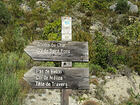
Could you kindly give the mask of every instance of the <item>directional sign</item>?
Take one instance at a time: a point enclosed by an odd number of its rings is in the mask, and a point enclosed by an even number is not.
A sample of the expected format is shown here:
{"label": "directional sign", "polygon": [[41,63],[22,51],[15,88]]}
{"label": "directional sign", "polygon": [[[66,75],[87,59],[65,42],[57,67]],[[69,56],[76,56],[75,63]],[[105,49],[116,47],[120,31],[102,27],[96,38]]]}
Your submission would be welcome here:
{"label": "directional sign", "polygon": [[68,41],[70,42],[62,41],[49,41],[41,40],[37,40],[35,41],[24,49],[27,54],[32,57],[33,60],[51,61],[83,61],[88,62],[88,42],[74,42]]}
{"label": "directional sign", "polygon": [[72,41],[72,18],[70,17],[62,17],[62,27],[61,31],[62,35],[62,41]]}
{"label": "directional sign", "polygon": [[69,68],[53,67],[32,67],[34,68],[30,68],[32,69],[30,70],[25,74],[24,75],[24,79],[30,84],[32,88],[40,88],[57,89],[89,89],[89,69],[87,68]]}
{"label": "directional sign", "polygon": [[71,17],[62,17],[62,33],[61,31],[62,35],[64,33],[72,33],[72,21]]}

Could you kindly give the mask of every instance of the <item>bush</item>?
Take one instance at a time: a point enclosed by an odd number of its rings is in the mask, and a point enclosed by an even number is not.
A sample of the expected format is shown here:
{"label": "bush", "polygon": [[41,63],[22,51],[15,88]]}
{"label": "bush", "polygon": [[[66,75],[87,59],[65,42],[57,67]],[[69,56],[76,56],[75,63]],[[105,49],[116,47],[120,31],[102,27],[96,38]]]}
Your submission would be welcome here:
{"label": "bush", "polygon": [[3,42],[1,42],[0,46],[0,50],[1,52],[12,51],[22,52],[26,43],[26,41],[22,34],[23,34],[23,31],[21,27],[15,27],[15,29],[14,30],[10,30],[10,32],[7,28],[6,33],[6,34],[3,38]]}
{"label": "bush", "polygon": [[109,65],[106,70],[108,72],[115,74],[117,71],[117,69],[113,67],[109,67]]}
{"label": "bush", "polygon": [[133,24],[125,27],[123,28],[120,35],[120,39],[118,39],[118,44],[127,46],[132,45],[136,43],[137,43],[138,36],[139,38],[140,36],[140,23],[138,22],[137,22]]}
{"label": "bush", "polygon": [[2,1],[0,1],[0,24],[8,24],[10,22],[11,18],[11,14],[10,13]]}
{"label": "bush", "polygon": [[4,54],[1,54],[0,59],[0,63],[1,67],[0,65],[0,70],[4,70],[9,73],[14,72],[17,70],[23,69],[27,68],[30,62],[30,57],[27,56],[29,55],[21,54],[17,54],[13,52],[9,53],[8,52]]}
{"label": "bush", "polygon": [[[100,65],[103,69],[107,69],[109,67],[117,67],[118,64],[126,64],[127,60],[127,50],[123,48],[122,49],[116,46],[109,42],[108,41],[102,34],[96,31],[95,33],[95,37],[93,41],[93,59],[92,57],[91,62],[97,65]],[[112,69],[113,71],[115,70],[113,69]],[[109,71],[110,73],[110,70]]]}
{"label": "bush", "polygon": [[95,64],[91,63],[89,67],[90,70],[90,74],[99,76],[99,75],[105,71],[100,65]]}
{"label": "bush", "polygon": [[8,104],[13,105],[21,105],[21,100],[19,96],[20,96],[20,87],[18,83],[18,81],[16,77],[12,72],[12,74],[8,74],[5,72],[1,70],[0,73],[0,105],[10,105]]}
{"label": "bush", "polygon": [[54,1],[55,2],[51,5],[50,9],[52,13],[63,14],[64,14],[64,13],[66,10],[66,2],[58,0]]}
{"label": "bush", "polygon": [[130,7],[129,8],[128,1],[129,0],[118,0],[117,2],[116,11],[119,13],[124,13],[128,12]]}
{"label": "bush", "polygon": [[107,3],[105,1],[101,0],[94,0],[93,2],[93,6],[94,8],[99,10],[103,10],[107,9]]}
{"label": "bush", "polygon": [[107,42],[104,36],[100,33],[96,31],[95,33],[95,37],[93,43],[93,47],[94,49],[93,54],[94,52],[94,57],[92,62],[95,64],[99,65],[103,68],[106,68],[108,64],[109,60],[108,57],[109,59],[109,48],[107,44]]}
{"label": "bush", "polygon": [[50,23],[47,21],[46,22],[43,32],[42,38],[48,40],[53,41],[54,40],[59,41],[57,40],[61,40],[61,19],[57,19],[59,20],[56,20]]}

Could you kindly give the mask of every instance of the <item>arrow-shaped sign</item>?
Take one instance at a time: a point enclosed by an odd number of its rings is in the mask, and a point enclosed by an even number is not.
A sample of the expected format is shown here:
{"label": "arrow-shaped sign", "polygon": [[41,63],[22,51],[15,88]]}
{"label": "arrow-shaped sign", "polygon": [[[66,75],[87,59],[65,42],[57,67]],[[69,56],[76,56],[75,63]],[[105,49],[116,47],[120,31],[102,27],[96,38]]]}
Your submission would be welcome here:
{"label": "arrow-shaped sign", "polygon": [[51,41],[41,40],[37,40],[35,41],[24,49],[27,54],[32,57],[33,60],[51,61],[83,61],[88,62],[88,42],[74,42],[68,41],[70,42],[62,41]]}
{"label": "arrow-shaped sign", "polygon": [[30,84],[32,88],[40,88],[57,89],[89,89],[89,72],[88,68],[69,68],[53,67],[32,67],[34,68],[30,68],[32,69],[30,70],[25,74],[24,75],[24,80],[25,80]]}

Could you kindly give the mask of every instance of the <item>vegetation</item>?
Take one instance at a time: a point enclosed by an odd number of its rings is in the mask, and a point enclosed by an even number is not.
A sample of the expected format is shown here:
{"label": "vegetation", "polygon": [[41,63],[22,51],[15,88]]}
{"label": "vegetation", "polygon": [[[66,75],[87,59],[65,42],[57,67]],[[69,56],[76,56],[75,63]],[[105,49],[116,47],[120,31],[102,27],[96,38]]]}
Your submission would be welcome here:
{"label": "vegetation", "polygon": [[118,0],[117,2],[116,11],[119,13],[124,13],[128,12],[129,9],[128,0]]}
{"label": "vegetation", "polygon": [[[88,41],[89,45],[89,63],[73,63],[73,67],[88,67],[89,65],[91,75],[95,75],[99,76],[104,75],[107,73],[113,74],[118,73],[119,65],[125,65],[135,71],[140,75],[140,25],[139,20],[135,19],[131,22],[130,17],[138,18],[140,11],[140,9],[138,14],[133,14],[127,13],[129,7],[126,0],[117,0],[117,4],[116,10],[117,11],[113,12],[108,9],[110,5],[114,3],[116,0],[53,0],[44,0],[46,4],[46,7],[36,7],[36,0],[2,0],[0,3],[0,105],[8,105],[9,102],[12,105],[18,105],[22,104],[23,95],[27,89],[25,89],[27,83],[24,83],[22,78],[24,73],[28,70],[34,65],[53,66],[60,66],[60,62],[36,62],[34,61],[24,53],[25,46],[34,40],[54,40],[58,41],[61,40],[61,16],[67,15],[73,17],[73,41]],[[100,29],[94,30],[94,33],[91,33],[91,27],[94,22],[101,22],[102,24],[98,26],[102,28]],[[116,43],[109,40],[108,36],[105,33],[107,27],[110,30],[111,36],[116,38]],[[31,7],[31,11],[26,12],[21,8],[21,4],[25,4]],[[124,17],[123,18],[117,13],[123,13]],[[134,100],[126,105],[133,105]],[[139,1],[136,5],[140,6]]]}

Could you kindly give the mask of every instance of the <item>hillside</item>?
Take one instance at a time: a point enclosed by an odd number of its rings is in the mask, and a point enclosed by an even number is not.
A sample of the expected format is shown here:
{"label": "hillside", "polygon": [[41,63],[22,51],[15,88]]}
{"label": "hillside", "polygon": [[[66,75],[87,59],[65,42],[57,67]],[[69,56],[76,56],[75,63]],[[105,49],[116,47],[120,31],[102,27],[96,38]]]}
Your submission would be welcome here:
{"label": "hillside", "polygon": [[[140,1],[136,0],[68,0],[1,0],[0,3],[0,105],[17,105],[30,104],[26,102],[31,101],[32,98],[41,99],[35,96],[38,94],[45,94],[41,92],[44,91],[48,94],[56,94],[56,98],[61,92],[57,90],[35,90],[30,87],[23,79],[24,73],[34,66],[60,67],[61,62],[42,62],[34,61],[24,52],[24,48],[28,45],[35,40],[61,41],[61,16],[68,16],[72,17],[72,41],[88,42],[89,46],[89,63],[81,63],[73,62],[73,67],[89,67],[90,71],[90,91],[73,91],[70,97],[73,103],[72,105],[120,105],[140,105],[140,75],[140,8]],[[48,102],[45,98],[45,103]],[[34,96],[31,95],[35,92]]]}

